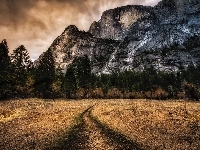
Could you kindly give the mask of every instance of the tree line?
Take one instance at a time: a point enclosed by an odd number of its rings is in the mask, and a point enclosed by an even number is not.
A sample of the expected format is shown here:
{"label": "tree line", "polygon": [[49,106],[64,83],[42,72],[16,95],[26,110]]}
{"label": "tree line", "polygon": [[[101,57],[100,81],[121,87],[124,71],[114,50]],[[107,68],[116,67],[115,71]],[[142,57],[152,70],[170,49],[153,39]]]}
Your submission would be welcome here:
{"label": "tree line", "polygon": [[190,97],[198,100],[198,89],[200,85],[199,75],[200,77],[200,66],[195,67],[191,66],[185,69],[175,72],[164,72],[156,70],[153,67],[142,71],[131,71],[117,72],[110,74],[95,75],[91,73],[91,63],[87,55],[75,58],[72,63],[68,67],[66,73],[59,67],[55,68],[55,64],[51,49],[49,49],[41,55],[36,64],[31,61],[29,54],[26,48],[22,45],[15,49],[10,56],[6,40],[3,40],[0,44],[0,99],[22,98],[35,97],[47,99],[64,98],[72,99],[83,98],[140,98],[159,99],[180,98],[184,98],[186,91]]}

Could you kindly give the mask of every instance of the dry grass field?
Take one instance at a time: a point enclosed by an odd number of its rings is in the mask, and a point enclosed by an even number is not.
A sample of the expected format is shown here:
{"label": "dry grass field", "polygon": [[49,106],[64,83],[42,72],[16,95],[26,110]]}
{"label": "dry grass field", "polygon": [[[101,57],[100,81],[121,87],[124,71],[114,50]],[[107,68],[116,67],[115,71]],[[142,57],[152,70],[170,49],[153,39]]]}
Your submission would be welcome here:
{"label": "dry grass field", "polygon": [[144,149],[157,149],[161,150],[165,149],[172,150],[200,150],[200,103],[196,102],[188,102],[186,103],[182,101],[166,101],[132,100],[104,100],[93,108],[92,114],[101,122],[107,126],[125,135],[141,144]]}
{"label": "dry grass field", "polygon": [[[121,149],[141,149],[142,144],[142,149],[157,149],[161,150],[165,149],[174,150],[180,150],[184,149],[196,150],[200,150],[200,102],[171,101],[141,100],[58,100],[54,101],[50,100],[30,99],[25,100],[18,100],[4,101],[0,102],[0,149],[5,150],[10,150],[15,149],[19,150],[42,149],[52,149],[52,147],[56,147],[63,138],[65,138],[63,146],[59,147],[58,149],[76,149],[81,146],[82,149]],[[125,140],[129,146],[136,144],[133,148],[123,148],[127,146],[124,143]],[[113,136],[118,135],[122,137],[124,134],[126,138],[121,138],[121,141]],[[81,123],[77,127],[76,122],[78,116]],[[66,133],[69,134],[70,139],[66,139]],[[138,143],[140,148],[136,148]],[[74,128],[74,132],[70,130]]]}
{"label": "dry grass field", "polygon": [[12,150],[16,149],[19,150],[42,149],[46,149],[54,145],[71,126],[74,120],[80,112],[81,113],[91,105],[95,102],[93,101],[87,101],[81,100],[77,101],[73,100],[71,101],[61,100],[51,101],[35,99],[28,99],[24,100],[15,100],[0,102],[0,150]]}

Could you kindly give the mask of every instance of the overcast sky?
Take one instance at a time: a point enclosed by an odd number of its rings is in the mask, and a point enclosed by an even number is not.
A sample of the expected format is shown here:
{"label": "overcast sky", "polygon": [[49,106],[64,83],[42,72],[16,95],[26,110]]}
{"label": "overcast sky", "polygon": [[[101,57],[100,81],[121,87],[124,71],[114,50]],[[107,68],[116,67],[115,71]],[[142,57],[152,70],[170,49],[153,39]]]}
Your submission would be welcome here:
{"label": "overcast sky", "polygon": [[93,21],[98,21],[100,18],[103,11],[117,7],[121,6],[130,5],[142,5],[153,6],[161,0],[1,0],[0,5],[0,40],[6,39],[8,43],[9,51],[11,52],[20,45],[24,45],[29,52],[32,59],[37,59],[42,52],[46,51],[56,37],[60,35],[68,25],[75,25],[81,30],[87,31]]}

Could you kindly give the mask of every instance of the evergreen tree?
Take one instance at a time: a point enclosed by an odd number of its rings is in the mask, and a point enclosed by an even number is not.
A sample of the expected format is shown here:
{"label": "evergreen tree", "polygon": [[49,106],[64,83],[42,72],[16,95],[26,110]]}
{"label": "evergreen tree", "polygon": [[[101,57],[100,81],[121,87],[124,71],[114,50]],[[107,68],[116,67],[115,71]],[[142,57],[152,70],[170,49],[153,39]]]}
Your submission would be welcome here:
{"label": "evergreen tree", "polygon": [[78,87],[78,83],[76,71],[73,65],[71,65],[73,64],[69,65],[65,75],[66,83],[66,97],[69,98],[75,98],[76,100],[76,91]]}
{"label": "evergreen tree", "polygon": [[77,90],[79,88],[83,88],[84,90],[84,95],[83,95],[85,98],[88,92],[92,82],[91,81],[91,68],[90,61],[87,55],[83,55],[85,56],[75,58],[71,65],[68,68],[66,74],[66,85],[68,96],[69,98],[72,91],[74,94],[76,89]]}
{"label": "evergreen tree", "polygon": [[49,48],[42,56],[37,67],[36,66],[35,79],[35,88],[39,95],[39,97],[41,97],[45,99],[48,98],[53,98],[54,96],[52,88],[52,85],[54,81],[55,77],[55,65],[51,50]]}
{"label": "evergreen tree", "polygon": [[81,57],[74,61],[76,61],[77,75],[77,76],[79,83],[79,87],[83,88],[84,90],[84,96],[85,98],[87,94],[89,89],[91,86],[91,68],[90,61],[87,55],[83,55],[85,56]]}
{"label": "evergreen tree", "polygon": [[13,76],[15,88],[17,95],[17,96],[22,97],[27,97],[27,92],[29,87],[25,85],[27,85],[28,75],[29,75],[31,70],[33,66],[33,64],[31,60],[28,52],[24,46],[22,45],[20,46],[14,50],[13,49],[13,53],[11,55],[11,59],[13,70]]}
{"label": "evergreen tree", "polygon": [[11,59],[13,64],[15,65],[16,69],[20,70],[21,69],[27,70],[31,68],[32,66],[32,62],[30,58],[29,54],[25,47],[22,45],[20,46],[14,50],[13,49],[13,53],[11,55]]}
{"label": "evergreen tree", "polygon": [[11,67],[10,58],[8,54],[9,53],[7,44],[6,40],[3,40],[0,44],[0,97],[1,99],[5,99],[8,98],[8,97],[11,93],[11,78],[10,74],[11,76],[10,67]]}
{"label": "evergreen tree", "polygon": [[64,75],[63,70],[59,65],[59,67],[55,69],[55,79],[53,83],[53,89],[54,93],[56,96],[56,98],[60,97],[64,97],[63,92],[64,94],[66,90],[64,89],[66,89],[65,86],[65,73]]}

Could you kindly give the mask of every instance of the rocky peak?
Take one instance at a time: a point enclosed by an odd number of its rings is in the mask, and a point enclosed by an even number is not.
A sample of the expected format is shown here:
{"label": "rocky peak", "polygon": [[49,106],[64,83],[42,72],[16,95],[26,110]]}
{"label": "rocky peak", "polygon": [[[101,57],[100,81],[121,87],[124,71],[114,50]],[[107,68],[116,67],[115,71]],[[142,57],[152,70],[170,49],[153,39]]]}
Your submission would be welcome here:
{"label": "rocky peak", "polygon": [[66,28],[65,29],[63,33],[68,34],[74,33],[79,31],[79,29],[74,25],[70,25]]}
{"label": "rocky peak", "polygon": [[69,31],[73,32],[74,31],[78,31],[78,28],[74,25],[69,25],[66,29],[65,27],[65,31]]}
{"label": "rocky peak", "polygon": [[56,67],[60,67],[65,71],[69,64],[71,64],[75,58],[81,57],[85,55],[87,55],[90,60],[93,67],[92,68],[92,72],[99,72],[100,70],[109,59],[110,55],[115,49],[119,43],[117,41],[113,40],[100,39],[93,36],[91,33],[83,31],[79,31],[77,27],[73,25],[69,25],[64,31],[61,35],[56,38],[49,48],[52,52]]}

